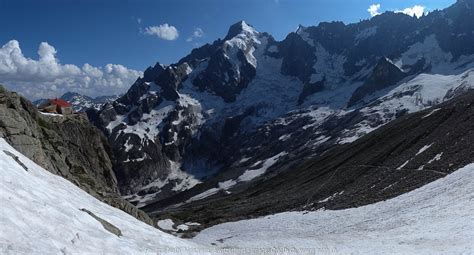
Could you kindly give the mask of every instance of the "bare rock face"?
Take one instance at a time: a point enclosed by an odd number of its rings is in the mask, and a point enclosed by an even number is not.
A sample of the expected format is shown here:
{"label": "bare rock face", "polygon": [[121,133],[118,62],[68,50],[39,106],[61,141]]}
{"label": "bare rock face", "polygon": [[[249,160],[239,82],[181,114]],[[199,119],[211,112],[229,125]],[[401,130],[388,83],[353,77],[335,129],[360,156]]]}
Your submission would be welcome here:
{"label": "bare rock face", "polygon": [[409,74],[405,73],[392,63],[388,58],[382,57],[374,68],[371,75],[364,84],[355,91],[349,101],[348,106],[350,107],[354,105],[361,100],[366,96],[371,94],[375,92],[394,85]]}
{"label": "bare rock face", "polygon": [[95,197],[132,215],[145,222],[153,224],[148,216],[120,197],[117,186],[117,181],[113,171],[110,156],[110,149],[105,138],[99,130],[90,124],[85,115],[56,116],[41,115],[36,109],[31,102],[15,93],[6,90],[0,85],[0,136],[12,145],[17,150],[49,171],[67,179]]}
{"label": "bare rock face", "polygon": [[279,50],[280,54],[283,59],[281,70],[282,74],[298,77],[301,81],[305,82],[309,82],[311,74],[315,72],[313,68],[316,58],[313,52],[314,50],[301,36],[296,33],[290,33],[285,39],[279,46]]}

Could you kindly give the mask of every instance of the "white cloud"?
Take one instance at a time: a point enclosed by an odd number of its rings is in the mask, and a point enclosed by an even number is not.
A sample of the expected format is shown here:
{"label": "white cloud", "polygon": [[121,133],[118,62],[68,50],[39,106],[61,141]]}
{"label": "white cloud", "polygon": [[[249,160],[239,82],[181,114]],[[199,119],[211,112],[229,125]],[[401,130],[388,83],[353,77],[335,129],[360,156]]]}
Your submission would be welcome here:
{"label": "white cloud", "polygon": [[150,26],[145,28],[144,33],[144,34],[149,35],[153,35],[164,40],[175,40],[179,37],[179,33],[177,29],[173,26],[166,23],[158,26]]}
{"label": "white cloud", "polygon": [[44,41],[39,46],[38,53],[39,57],[37,61],[23,55],[18,41],[11,40],[0,48],[0,83],[4,84],[11,90],[16,91],[32,99],[55,97],[59,96],[66,92],[71,91],[91,96],[119,94],[125,92],[142,73],[116,64],[108,64],[103,67],[94,67],[87,63],[80,67],[69,64],[61,64],[56,57],[57,52],[55,48]]}
{"label": "white cloud", "polygon": [[367,11],[370,13],[371,17],[372,17],[376,16],[380,14],[380,10],[381,6],[380,4],[372,4],[368,9]]}
{"label": "white cloud", "polygon": [[141,18],[137,18],[137,23],[140,24],[142,23],[142,19]]}
{"label": "white cloud", "polygon": [[395,12],[399,13],[403,13],[410,16],[419,18],[423,16],[426,7],[425,6],[415,5],[415,6],[408,8],[403,9],[405,10],[398,10]]}
{"label": "white cloud", "polygon": [[196,39],[199,38],[203,37],[204,35],[204,31],[200,28],[195,28],[195,29],[192,35],[185,41],[190,42],[191,42]]}

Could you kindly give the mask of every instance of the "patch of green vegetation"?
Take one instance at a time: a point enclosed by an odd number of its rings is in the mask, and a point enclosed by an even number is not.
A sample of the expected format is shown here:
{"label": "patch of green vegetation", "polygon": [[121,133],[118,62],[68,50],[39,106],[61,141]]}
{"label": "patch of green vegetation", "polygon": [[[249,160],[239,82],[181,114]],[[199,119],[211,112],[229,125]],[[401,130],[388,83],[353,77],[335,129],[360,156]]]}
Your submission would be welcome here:
{"label": "patch of green vegetation", "polygon": [[86,171],[82,166],[72,165],[70,169],[70,172],[73,177],[79,182],[81,186],[85,186],[95,190],[96,188],[96,183],[94,179],[89,175],[88,175]]}
{"label": "patch of green vegetation", "polygon": [[77,180],[80,184],[81,185],[88,187],[92,189],[95,189],[95,180],[85,174],[82,174],[78,175],[72,175],[75,176]]}
{"label": "patch of green vegetation", "polygon": [[47,129],[52,129],[52,127],[50,123],[42,118],[38,118],[37,122],[39,126]]}

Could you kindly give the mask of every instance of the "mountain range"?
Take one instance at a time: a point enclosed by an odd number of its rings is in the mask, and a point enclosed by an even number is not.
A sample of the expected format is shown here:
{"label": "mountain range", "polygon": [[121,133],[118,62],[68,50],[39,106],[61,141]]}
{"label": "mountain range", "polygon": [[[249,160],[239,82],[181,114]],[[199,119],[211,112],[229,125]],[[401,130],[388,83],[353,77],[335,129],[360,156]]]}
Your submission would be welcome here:
{"label": "mountain range", "polygon": [[[83,112],[90,108],[99,109],[101,108],[103,104],[116,100],[120,96],[101,96],[94,98],[74,92],[68,92],[63,94],[60,98],[68,102],[72,105],[74,112]],[[39,105],[48,99],[40,99],[33,101],[33,105]]]}
{"label": "mountain range", "polygon": [[[168,65],[158,63],[146,69],[124,95],[92,99],[72,92],[61,97],[72,103],[77,111],[84,111],[88,115],[52,116],[41,114],[25,99],[0,87],[0,113],[7,117],[0,119],[0,136],[13,147],[0,141],[5,153],[0,160],[11,162],[11,153],[21,153],[35,162],[26,164],[39,172],[43,168],[67,179],[98,199],[125,212],[146,223],[178,236],[189,238],[200,244],[226,247],[252,241],[257,246],[272,243],[266,232],[277,238],[282,229],[263,225],[300,219],[296,225],[326,217],[337,226],[326,234],[338,236],[348,228],[375,221],[372,211],[393,219],[390,226],[376,227],[381,232],[407,227],[410,234],[416,232],[401,214],[414,215],[418,209],[434,220],[437,209],[452,218],[454,213],[441,206],[455,203],[441,199],[457,197],[462,201],[472,201],[472,194],[451,194],[449,189],[465,193],[473,183],[462,179],[469,178],[474,156],[474,21],[474,0],[459,0],[445,10],[436,10],[419,18],[395,12],[387,12],[357,23],[323,22],[315,26],[300,26],[280,42],[242,20],[233,24],[223,38],[195,49],[176,63]],[[464,233],[462,240],[474,235],[472,223],[457,232],[449,228],[446,233]],[[352,211],[356,215],[368,214],[347,221],[350,226],[338,223],[342,217],[350,217]],[[260,229],[246,237],[245,231],[253,221]],[[110,214],[105,206],[101,214],[122,218],[122,213]],[[131,220],[116,220],[129,229]],[[420,237],[418,241],[424,244],[431,242]],[[407,201],[417,204],[408,209]],[[433,232],[443,232],[440,225]],[[147,230],[141,225],[137,233]],[[86,205],[95,209],[95,202]],[[461,212],[471,209],[470,203]],[[430,206],[422,206],[425,199]]]}
{"label": "mountain range", "polygon": [[432,107],[462,94],[473,87],[474,47],[474,24],[468,21],[474,16],[470,1],[459,1],[451,7],[418,18],[398,13],[388,12],[358,23],[346,25],[341,22],[325,22],[313,27],[300,27],[281,41],[276,41],[270,34],[258,31],[244,21],[232,25],[224,38],[196,49],[175,64],[165,66],[158,63],[148,68],[123,96],[97,110],[88,110],[89,119],[107,136],[116,159],[113,163],[121,193],[140,207],[152,204],[160,205],[183,192],[193,195],[183,202],[192,202],[218,194],[235,193],[261,179],[267,179],[291,168],[288,162],[301,163],[329,152],[334,147],[353,142],[400,117]]}

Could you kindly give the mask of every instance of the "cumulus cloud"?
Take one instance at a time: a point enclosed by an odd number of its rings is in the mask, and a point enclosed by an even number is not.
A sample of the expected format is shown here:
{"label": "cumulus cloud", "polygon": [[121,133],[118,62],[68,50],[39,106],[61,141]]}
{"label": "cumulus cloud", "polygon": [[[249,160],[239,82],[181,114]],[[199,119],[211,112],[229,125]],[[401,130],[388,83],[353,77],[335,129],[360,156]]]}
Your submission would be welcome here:
{"label": "cumulus cloud", "polygon": [[194,32],[193,33],[190,37],[188,37],[186,41],[189,42],[191,42],[195,40],[196,39],[200,38],[204,36],[204,31],[200,28],[195,28]]}
{"label": "cumulus cloud", "polygon": [[410,16],[419,18],[423,16],[424,13],[426,8],[425,6],[415,5],[415,6],[408,8],[403,9],[405,10],[398,10],[395,12],[402,13],[403,13]]}
{"label": "cumulus cloud", "polygon": [[373,4],[366,10],[370,13],[371,17],[372,17],[376,16],[380,14],[380,10],[381,6],[380,4]]}
{"label": "cumulus cloud", "polygon": [[10,89],[18,92],[31,99],[55,97],[59,96],[66,92],[72,91],[91,96],[119,94],[125,92],[142,73],[117,64],[108,64],[103,67],[94,67],[87,63],[80,67],[69,64],[63,64],[56,58],[57,50],[46,42],[42,42],[39,46],[37,60],[25,57],[22,52],[19,42],[15,40],[11,40],[0,48],[0,83],[4,84]]}
{"label": "cumulus cloud", "polygon": [[144,33],[144,34],[149,35],[156,36],[161,39],[166,40],[171,40],[169,41],[175,40],[179,37],[179,33],[177,29],[173,26],[166,23],[158,26],[150,26],[145,28]]}

